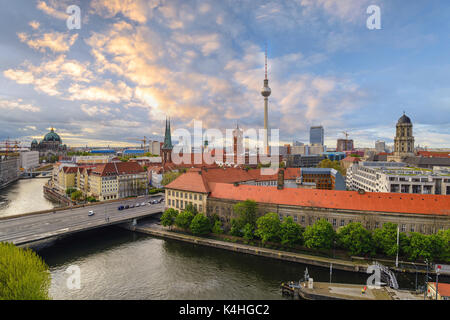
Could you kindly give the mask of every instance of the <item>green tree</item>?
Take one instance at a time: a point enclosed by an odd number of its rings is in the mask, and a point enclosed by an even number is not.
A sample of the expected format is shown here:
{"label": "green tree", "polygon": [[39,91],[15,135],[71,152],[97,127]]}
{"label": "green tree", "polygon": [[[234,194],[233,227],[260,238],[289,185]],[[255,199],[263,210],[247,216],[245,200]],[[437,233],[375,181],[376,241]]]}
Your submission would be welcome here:
{"label": "green tree", "polygon": [[183,211],[177,215],[174,222],[176,226],[186,230],[188,230],[189,227],[194,217],[194,215],[192,212],[188,211]]}
{"label": "green tree", "polygon": [[207,234],[211,232],[211,225],[209,219],[203,214],[198,212],[192,220],[191,224],[190,225],[190,229],[194,235],[203,235]]}
{"label": "green tree", "polygon": [[161,183],[161,184],[165,186],[166,185],[173,181],[181,175],[181,172],[178,172],[172,171],[170,172],[164,173],[163,176]]}
{"label": "green tree", "polygon": [[262,243],[269,241],[278,241],[281,228],[281,224],[278,215],[275,213],[268,213],[263,216],[258,218],[256,222],[257,226],[255,233],[255,235],[259,237],[262,241]]}
{"label": "green tree", "polygon": [[35,252],[30,249],[25,249],[19,248],[10,243],[0,243],[0,300],[50,300],[48,292],[51,281],[51,276],[46,264]]}
{"label": "green tree", "polygon": [[281,225],[280,236],[281,242],[284,246],[285,245],[291,246],[295,244],[301,244],[303,238],[303,234],[304,230],[301,226],[294,222],[293,218],[291,217],[285,217]]}
{"label": "green tree", "polygon": [[188,211],[192,213],[194,216],[198,214],[198,210],[197,209],[194,205],[189,203],[190,204],[187,204],[184,211]]}
{"label": "green tree", "polygon": [[212,230],[213,233],[216,234],[222,234],[223,232],[222,226],[222,222],[220,220],[216,220],[214,223]]}
{"label": "green tree", "polygon": [[237,219],[231,219],[231,225],[230,234],[234,236],[239,236],[239,237],[243,235],[242,231],[244,226],[242,225],[241,220]]}
{"label": "green tree", "polygon": [[235,214],[236,214],[242,228],[247,224],[251,224],[254,228],[256,227],[256,223],[257,217],[258,206],[256,202],[252,200],[245,200],[234,205],[233,210]]}
{"label": "green tree", "polygon": [[336,160],[332,161],[329,159],[324,159],[319,163],[317,167],[322,168],[331,168],[337,170],[341,175],[345,175],[346,174],[346,170],[341,166],[340,162]]}
{"label": "green tree", "polygon": [[178,214],[178,211],[172,208],[170,208],[166,210],[161,217],[160,221],[163,226],[168,226],[170,229],[175,222],[175,220]]}
{"label": "green tree", "polygon": [[83,195],[81,191],[79,190],[77,190],[71,193],[71,199],[75,201],[77,201],[81,199],[82,199]]}
{"label": "green tree", "polygon": [[75,188],[70,188],[72,187],[66,189],[66,194],[69,196],[74,192],[78,190]]}
{"label": "green tree", "polygon": [[450,229],[446,229],[448,230],[440,230],[437,235],[442,241],[443,245],[443,249],[440,253],[439,257],[442,261],[446,262],[450,262]]}
{"label": "green tree", "polygon": [[253,225],[249,223],[248,223],[244,226],[243,231],[243,238],[248,241],[252,240],[254,237],[254,235],[255,229]]}
{"label": "green tree", "polygon": [[[397,224],[389,223],[385,223],[382,228],[376,229],[373,233],[373,240],[375,244],[376,250],[380,253],[390,256],[395,256],[397,253]],[[399,238],[400,247],[398,251],[400,255],[404,254],[408,250],[409,244],[409,240],[405,233],[400,233]]]}
{"label": "green tree", "polygon": [[321,219],[316,221],[313,226],[308,226],[303,234],[305,246],[309,248],[326,249],[331,249],[335,238],[335,232],[331,224],[325,219]]}
{"label": "green tree", "polygon": [[350,255],[373,254],[375,249],[373,243],[371,232],[366,229],[362,226],[360,222],[352,222],[338,229],[337,236],[339,246],[349,251]]}

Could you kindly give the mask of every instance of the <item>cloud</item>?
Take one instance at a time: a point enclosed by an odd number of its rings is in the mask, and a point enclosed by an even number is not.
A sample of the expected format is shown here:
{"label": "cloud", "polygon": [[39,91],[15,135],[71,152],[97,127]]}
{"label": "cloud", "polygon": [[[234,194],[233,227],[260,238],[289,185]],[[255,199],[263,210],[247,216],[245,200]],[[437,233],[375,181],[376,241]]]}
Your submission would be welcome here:
{"label": "cloud", "polygon": [[54,52],[58,53],[65,52],[69,51],[70,47],[74,44],[78,37],[78,34],[74,34],[71,36],[67,33],[54,32],[37,35],[36,33],[33,37],[23,32],[18,34],[19,40],[25,43],[30,47],[41,52],[45,52],[47,48],[48,49]]}
{"label": "cloud", "polygon": [[107,102],[118,103],[122,101],[129,101],[132,96],[132,89],[125,84],[124,82],[120,81],[115,84],[107,79],[101,86],[88,86],[77,84],[72,84],[68,90],[69,95],[68,99],[73,101],[76,100],[99,101]]}
{"label": "cloud", "polygon": [[40,24],[39,22],[34,20],[34,21],[29,22],[29,25],[35,30],[37,30],[39,28]]}
{"label": "cloud", "polygon": [[110,113],[112,109],[109,107],[104,107],[106,106],[101,107],[97,106],[90,106],[86,104],[82,104],[81,106],[81,110],[88,115],[92,117],[94,116],[101,115],[105,116],[107,115],[111,115],[111,113]]}
{"label": "cloud", "polygon": [[91,7],[93,12],[105,18],[111,18],[116,16],[120,13],[125,17],[131,20],[140,23],[146,23],[149,15],[150,17],[152,13],[152,9],[156,7],[159,1],[152,0],[148,1],[140,0],[93,0],[91,3]]}
{"label": "cloud", "polygon": [[3,99],[0,98],[0,110],[5,110],[12,111],[17,110],[36,113],[40,111],[40,108],[31,104],[27,103],[24,103],[22,99],[17,99],[13,100]]}
{"label": "cloud", "polygon": [[68,7],[67,6],[67,4],[65,7],[63,2],[68,2],[66,1],[58,1],[52,0],[54,1],[49,1],[50,5],[49,5],[44,1],[38,1],[37,4],[37,8],[47,14],[53,17],[58,19],[63,20],[67,19],[68,15],[62,10],[60,9]]}

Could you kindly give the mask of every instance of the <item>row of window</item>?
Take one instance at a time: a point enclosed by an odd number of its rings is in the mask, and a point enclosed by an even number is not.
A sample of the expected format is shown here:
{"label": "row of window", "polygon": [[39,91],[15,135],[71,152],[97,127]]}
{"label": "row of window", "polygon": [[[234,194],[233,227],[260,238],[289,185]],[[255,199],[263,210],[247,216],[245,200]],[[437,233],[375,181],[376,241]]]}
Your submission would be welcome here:
{"label": "row of window", "polygon": [[203,207],[200,203],[199,205],[195,203],[194,204],[190,201],[185,201],[177,199],[168,199],[168,205],[175,208],[180,209],[185,209],[189,203],[190,204],[193,205],[199,212],[203,212]]}
{"label": "row of window", "polygon": [[[168,194],[169,196],[173,196],[188,199],[188,198],[191,200],[197,200],[197,194],[195,194],[184,192],[185,193],[181,192],[172,190],[168,190]],[[198,200],[203,200],[203,196],[202,195],[198,195]]]}

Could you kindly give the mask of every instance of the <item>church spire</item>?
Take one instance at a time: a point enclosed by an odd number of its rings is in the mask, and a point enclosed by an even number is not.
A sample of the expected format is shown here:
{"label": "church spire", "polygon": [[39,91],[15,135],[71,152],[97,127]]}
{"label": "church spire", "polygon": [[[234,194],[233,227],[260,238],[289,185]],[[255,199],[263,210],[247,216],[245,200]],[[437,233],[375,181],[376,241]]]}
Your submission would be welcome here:
{"label": "church spire", "polygon": [[165,134],[163,148],[164,149],[173,149],[173,147],[171,139],[170,119],[169,117],[169,122],[166,117]]}

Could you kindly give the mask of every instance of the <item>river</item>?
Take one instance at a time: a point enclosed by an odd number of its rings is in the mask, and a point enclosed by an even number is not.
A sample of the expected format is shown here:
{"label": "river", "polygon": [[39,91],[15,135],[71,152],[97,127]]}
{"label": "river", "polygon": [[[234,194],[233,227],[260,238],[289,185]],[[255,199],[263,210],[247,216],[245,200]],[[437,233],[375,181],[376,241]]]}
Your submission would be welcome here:
{"label": "river", "polygon": [[[50,292],[52,299],[282,299],[280,288],[281,282],[301,279],[307,266],[310,276],[316,281],[330,281],[330,273],[328,269],[242,254],[170,240],[165,240],[124,230],[118,227],[108,227],[103,229],[89,231],[69,236],[35,249],[49,266],[52,277]],[[30,179],[19,181],[0,192],[0,201],[7,201],[0,209],[0,216],[11,215],[37,210],[48,209],[55,205],[43,197],[42,189],[45,179]],[[332,277],[333,282],[357,283],[362,284],[366,282],[367,275],[333,270]],[[78,266],[80,271],[81,289],[68,289],[67,282],[69,275],[66,271],[72,265]],[[399,285],[404,288],[414,288],[415,279],[413,275],[398,277]],[[419,285],[424,281],[420,276]]]}

